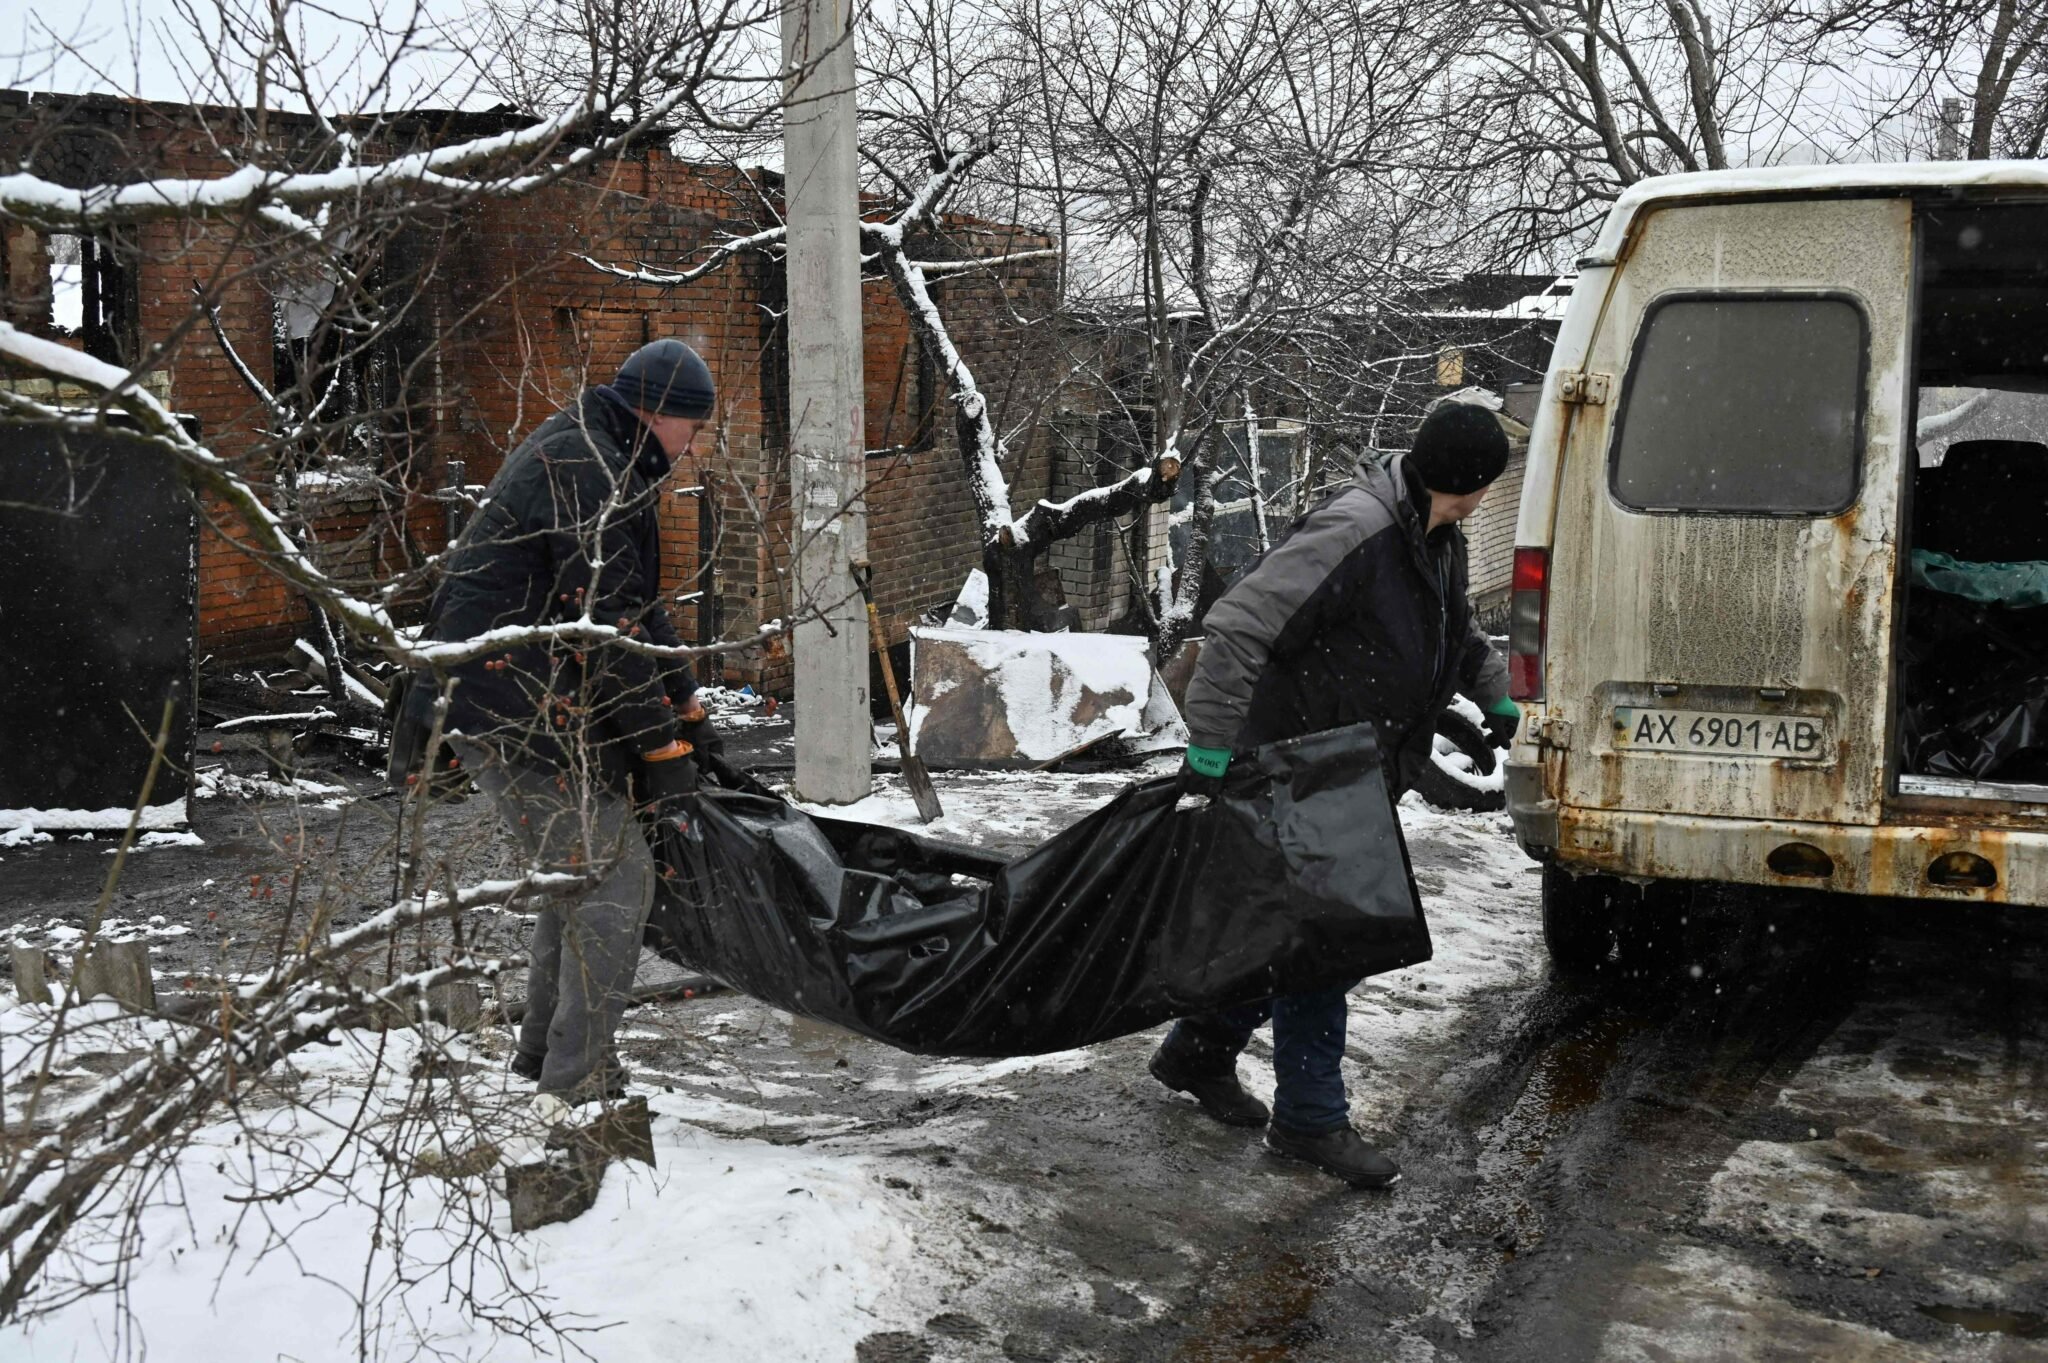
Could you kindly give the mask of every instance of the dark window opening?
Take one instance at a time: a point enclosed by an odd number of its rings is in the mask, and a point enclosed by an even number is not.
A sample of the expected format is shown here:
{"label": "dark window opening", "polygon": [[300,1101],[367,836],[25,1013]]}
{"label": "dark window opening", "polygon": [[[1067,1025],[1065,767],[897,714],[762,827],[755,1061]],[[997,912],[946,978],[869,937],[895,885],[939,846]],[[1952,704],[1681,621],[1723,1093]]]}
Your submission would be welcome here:
{"label": "dark window opening", "polygon": [[[893,358],[894,376],[880,412],[871,410],[865,415],[869,456],[899,456],[931,450],[937,441],[940,380],[938,368],[914,327],[909,328],[901,350]],[[935,309],[944,315],[945,286],[943,280],[927,280],[927,291]]]}
{"label": "dark window opening", "polygon": [[896,375],[878,424],[869,419],[869,456],[899,456],[931,450],[935,444],[937,427],[937,369],[924,345],[914,335],[907,339],[896,364]]}
{"label": "dark window opening", "polygon": [[786,272],[781,262],[762,258],[750,262],[751,283],[759,299],[757,345],[761,440],[763,451],[787,451],[790,434]]}
{"label": "dark window opening", "polygon": [[1867,326],[1859,307],[1835,297],[1728,294],[1674,298],[1651,307],[1635,345],[1617,418],[1610,486],[1617,500],[1635,510],[1762,515],[1831,515],[1854,501],[1861,459],[1861,416],[1865,402]]}
{"label": "dark window opening", "polygon": [[2048,204],[1926,205],[1918,217],[1917,366],[1906,544],[1906,612],[1898,649],[1900,703],[1897,736],[1900,772],[1908,777],[2018,787],[2048,787],[2048,492],[2048,283],[2039,264],[2048,245]]}
{"label": "dark window opening", "polygon": [[135,363],[138,308],[134,272],[125,259],[127,255],[112,238],[55,233],[46,239],[52,328],[59,335],[77,338],[86,353],[105,362],[127,366]]}

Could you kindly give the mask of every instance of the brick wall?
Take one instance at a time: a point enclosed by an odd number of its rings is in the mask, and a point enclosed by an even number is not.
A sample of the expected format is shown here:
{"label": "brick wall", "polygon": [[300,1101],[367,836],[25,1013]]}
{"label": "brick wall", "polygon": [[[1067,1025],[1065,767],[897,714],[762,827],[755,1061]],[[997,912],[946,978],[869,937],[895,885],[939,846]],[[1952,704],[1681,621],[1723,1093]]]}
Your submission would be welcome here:
{"label": "brick wall", "polygon": [[[587,382],[604,381],[636,346],[663,335],[683,338],[704,353],[721,386],[717,415],[662,501],[665,594],[706,593],[671,608],[686,641],[742,636],[787,609],[780,590],[789,550],[786,387],[779,265],[749,256],[678,289],[608,277],[580,258],[670,268],[726,232],[756,230],[780,185],[768,174],[751,183],[729,168],[688,164],[650,145],[524,199],[478,203],[451,220],[424,212],[377,239],[376,269],[393,319],[381,372],[390,417],[382,423],[375,478],[327,480],[301,496],[324,567],[363,582],[414,567],[445,546],[445,505],[434,498],[459,460],[467,484],[487,483],[509,449]],[[272,241],[250,221],[148,223],[120,246],[133,271],[132,345],[157,347],[174,407],[197,418],[207,444],[266,489],[272,473],[250,457],[264,443],[268,412],[191,309],[195,280],[218,300],[224,330],[261,382],[274,385],[273,339],[278,295],[292,287]],[[950,403],[886,286],[870,284],[864,292],[866,427],[873,445],[868,506],[878,602],[895,640],[923,611],[951,598],[980,551]],[[230,168],[216,147],[234,144],[235,111],[92,100],[49,100],[0,91],[0,156],[77,185],[158,175],[216,176]],[[945,278],[939,303],[1006,432],[1030,412],[1059,368],[1020,316],[1043,315],[1053,282],[1049,261]],[[236,543],[241,531],[219,506],[206,506],[200,560],[201,649],[222,656],[277,652],[303,625],[303,603]],[[0,246],[7,272],[6,316],[32,328],[49,329],[48,266],[38,234],[12,228]],[[1019,509],[1052,489],[1053,442],[1032,431],[1017,439],[1009,473]],[[951,220],[946,239],[982,254],[1045,243],[992,225]],[[789,658],[772,654],[723,657],[724,679],[786,688]],[[493,116],[425,116],[397,140],[475,135]],[[266,130],[274,140],[294,135],[287,118]]]}
{"label": "brick wall", "polygon": [[1480,610],[1490,610],[1504,603],[1511,583],[1517,516],[1526,467],[1526,451],[1513,455],[1500,478],[1492,485],[1483,504],[1464,526],[1469,548],[1469,592]]}

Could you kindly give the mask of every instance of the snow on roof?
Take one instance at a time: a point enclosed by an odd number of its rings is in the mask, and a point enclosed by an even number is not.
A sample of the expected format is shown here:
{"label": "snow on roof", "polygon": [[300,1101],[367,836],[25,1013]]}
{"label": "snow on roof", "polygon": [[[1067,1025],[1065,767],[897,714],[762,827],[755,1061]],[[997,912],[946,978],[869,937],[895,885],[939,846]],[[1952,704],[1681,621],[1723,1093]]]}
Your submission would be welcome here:
{"label": "snow on roof", "polygon": [[1862,191],[1906,191],[1951,188],[2019,188],[2048,192],[2048,162],[1987,160],[1776,167],[1667,175],[1640,181],[1622,193],[1610,211],[1589,257],[1593,263],[1614,261],[1636,216],[1646,208],[1665,201],[1811,193],[1817,195]]}
{"label": "snow on roof", "polygon": [[1541,293],[1526,295],[1500,307],[1488,309],[1469,309],[1433,312],[1431,316],[1449,318],[1475,318],[1559,321],[1570,301],[1569,280],[1576,277],[1567,275],[1560,281],[1568,284],[1561,294],[1554,285]]}

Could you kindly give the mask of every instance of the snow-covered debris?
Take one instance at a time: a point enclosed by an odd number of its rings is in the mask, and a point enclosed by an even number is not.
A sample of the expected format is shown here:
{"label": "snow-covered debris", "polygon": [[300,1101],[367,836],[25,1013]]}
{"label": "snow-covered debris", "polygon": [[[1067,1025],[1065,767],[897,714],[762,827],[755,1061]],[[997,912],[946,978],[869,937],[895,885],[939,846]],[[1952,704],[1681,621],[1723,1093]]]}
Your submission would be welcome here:
{"label": "snow-covered debris", "polygon": [[332,809],[340,807],[354,795],[348,786],[301,778],[282,781],[254,776],[242,776],[228,771],[223,764],[197,769],[194,780],[194,796],[200,799],[216,798],[290,800],[318,803],[319,807]]}
{"label": "snow-covered debris", "polygon": [[990,590],[988,577],[982,569],[977,568],[970,571],[945,621],[946,626],[955,628],[978,629],[987,626],[989,616]]}
{"label": "snow-covered debris", "polygon": [[908,713],[913,749],[932,767],[1032,766],[1054,760],[1112,736],[1151,740],[1160,747],[1186,743],[1185,728],[1149,661],[1146,639],[1136,636],[1071,633],[1053,634],[944,628],[913,628],[912,638],[912,704]]}
{"label": "snow-covered debris", "polygon": [[725,731],[744,729],[765,722],[777,722],[778,705],[773,698],[755,692],[750,685],[735,689],[722,686],[702,686],[697,692],[697,697],[709,713],[716,728]]}

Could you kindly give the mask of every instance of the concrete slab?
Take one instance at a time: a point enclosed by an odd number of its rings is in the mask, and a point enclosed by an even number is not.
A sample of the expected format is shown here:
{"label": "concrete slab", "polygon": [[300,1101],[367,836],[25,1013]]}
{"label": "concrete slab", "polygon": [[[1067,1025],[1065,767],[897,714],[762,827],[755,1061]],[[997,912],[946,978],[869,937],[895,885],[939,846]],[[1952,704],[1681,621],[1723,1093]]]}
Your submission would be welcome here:
{"label": "concrete slab", "polygon": [[912,706],[909,716],[914,750],[934,769],[1036,768],[1110,738],[1136,740],[1142,748],[1175,746],[1186,741],[1177,709],[1150,665],[1146,640],[1138,636],[938,628],[912,628]]}
{"label": "concrete slab", "polygon": [[11,969],[17,1000],[24,1003],[49,1004],[53,1002],[49,986],[51,974],[49,954],[41,949],[22,946],[18,943],[10,943],[9,950]]}
{"label": "concrete slab", "polygon": [[82,1000],[102,996],[112,997],[131,1012],[153,1012],[157,1004],[147,944],[139,941],[113,942],[103,940],[95,944],[91,954],[74,964],[74,983],[77,995]]}

